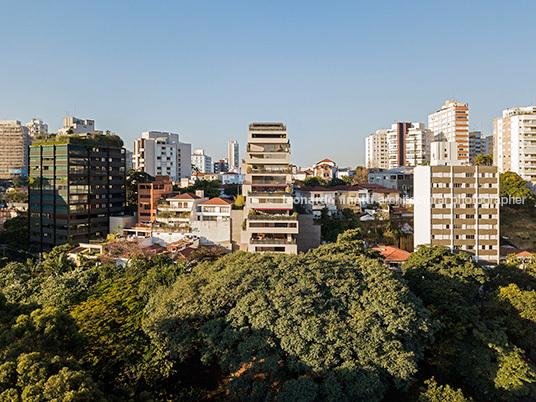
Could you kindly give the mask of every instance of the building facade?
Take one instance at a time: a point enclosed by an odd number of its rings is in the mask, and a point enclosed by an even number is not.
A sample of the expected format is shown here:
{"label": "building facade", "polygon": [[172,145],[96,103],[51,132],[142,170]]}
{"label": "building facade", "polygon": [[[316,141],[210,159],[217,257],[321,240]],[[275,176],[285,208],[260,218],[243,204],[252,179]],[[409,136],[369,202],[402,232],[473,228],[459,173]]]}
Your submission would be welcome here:
{"label": "building facade", "polygon": [[380,129],[366,138],[366,167],[370,169],[389,169],[389,157],[387,137],[387,133],[389,130]]}
{"label": "building facade", "polygon": [[492,135],[488,136],[483,139],[482,148],[482,153],[485,154],[493,154],[494,150],[493,151],[494,145],[494,137],[495,136]]}
{"label": "building facade", "polygon": [[81,119],[74,117],[63,117],[63,127],[58,130],[58,135],[76,134],[80,134],[84,135],[92,133],[98,133],[102,134],[102,131],[95,130],[95,120]]}
{"label": "building facade", "polygon": [[124,215],[125,201],[125,151],[122,147],[122,141],[115,146],[96,140],[86,142],[68,143],[49,145],[45,143],[30,147],[29,207],[30,221],[30,243],[41,250],[48,250],[55,246],[67,243],[74,244],[102,238],[109,232],[110,217]]}
{"label": "building facade", "polygon": [[393,124],[391,128],[387,133],[388,153],[388,157],[389,161],[388,163],[389,169],[393,169],[402,166],[406,166],[406,138],[408,131],[412,124],[408,122],[398,122]]}
{"label": "building facade", "polygon": [[375,184],[385,187],[399,190],[403,196],[413,198],[413,168],[405,167],[401,167],[399,168],[382,171],[372,171],[368,173],[368,183]]}
{"label": "building facade", "polygon": [[213,163],[213,172],[216,174],[229,172],[229,168],[230,168],[228,163],[226,160],[222,159],[223,160],[218,160]]}
{"label": "building facade", "polygon": [[156,220],[157,205],[160,201],[173,193],[173,185],[168,176],[156,176],[154,182],[146,183],[138,183],[138,223],[143,224],[149,224]]}
{"label": "building facade", "polygon": [[228,158],[229,170],[239,173],[240,169],[240,158],[239,145],[238,141],[229,141],[228,144]]}
{"label": "building facade", "polygon": [[48,125],[43,122],[42,120],[38,119],[32,119],[29,123],[25,124],[28,129],[28,134],[29,134],[31,138],[40,137],[46,136],[48,133]]}
{"label": "building facade", "polygon": [[442,108],[428,117],[428,128],[437,136],[442,136],[447,142],[455,142],[457,145],[457,157],[465,164],[469,164],[469,141],[468,118],[468,104],[464,104],[453,100],[447,100]]}
{"label": "building facade", "polygon": [[410,166],[408,167],[422,165],[430,161],[430,144],[433,139],[433,135],[431,131],[426,128],[424,123],[412,123],[406,134],[405,145],[405,162],[403,166]]}
{"label": "building facade", "polygon": [[523,179],[531,182],[536,181],[536,106],[512,108],[504,110],[502,118],[495,119],[493,123],[494,149],[493,154],[494,164],[498,166],[500,172],[512,171],[520,175]]}
{"label": "building facade", "polygon": [[27,127],[23,126],[20,121],[14,120],[0,120],[0,179],[9,180],[18,175],[27,174],[28,156],[28,147],[30,144],[30,138]]}
{"label": "building facade", "polygon": [[469,163],[474,164],[476,156],[484,154],[483,149],[483,137],[481,131],[471,131],[468,135],[468,141]]}
{"label": "building facade", "polygon": [[142,138],[135,140],[133,154],[133,168],[137,170],[145,172],[152,176],[162,175],[169,176],[171,181],[176,181],[182,178],[191,176],[191,145],[180,142],[178,134],[154,131],[147,131],[142,133]]}
{"label": "building facade", "polygon": [[500,244],[499,227],[499,175],[496,166],[419,166],[414,169],[415,184],[414,188],[415,198],[414,233],[415,247],[422,245],[443,245],[454,251],[463,251],[472,255],[476,260],[486,264],[496,264],[499,260],[499,248]]}
{"label": "building facade", "polygon": [[337,177],[337,166],[335,162],[328,159],[324,159],[313,165],[312,169],[314,173],[314,176],[319,177],[325,181],[329,181]]}
{"label": "building facade", "polygon": [[293,197],[291,193],[291,173],[289,168],[290,146],[286,126],[281,123],[251,123],[249,127],[245,164],[242,169],[246,174],[246,179],[243,186],[243,194],[246,198],[244,211],[246,219],[242,233],[242,244],[246,244],[248,251],[297,253],[296,237],[299,231],[298,217],[292,213],[293,207]]}
{"label": "building facade", "polygon": [[212,159],[210,156],[206,155],[204,149],[196,149],[191,156],[191,161],[193,166],[194,166],[198,173],[213,173]]}

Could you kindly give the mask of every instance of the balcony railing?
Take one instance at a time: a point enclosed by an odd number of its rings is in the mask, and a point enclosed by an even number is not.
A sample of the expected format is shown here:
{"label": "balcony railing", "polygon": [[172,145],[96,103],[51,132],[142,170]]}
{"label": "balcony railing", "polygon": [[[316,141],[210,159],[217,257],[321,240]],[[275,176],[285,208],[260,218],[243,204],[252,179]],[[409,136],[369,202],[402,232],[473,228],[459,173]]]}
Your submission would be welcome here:
{"label": "balcony railing", "polygon": [[289,245],[296,244],[296,240],[294,239],[277,239],[265,238],[263,239],[250,239],[250,244],[261,244],[265,245],[267,244],[271,245],[276,244],[280,245],[283,244],[283,245],[287,244]]}
{"label": "balcony railing", "polygon": [[271,192],[263,191],[251,191],[247,194],[250,196],[282,196],[280,195],[291,197],[293,196],[291,194],[286,192],[287,191],[269,191]]}
{"label": "balcony railing", "polygon": [[249,221],[250,220],[261,220],[280,221],[296,221],[298,220],[298,216],[286,215],[279,215],[261,214],[257,214],[259,215],[254,215],[248,216]]}

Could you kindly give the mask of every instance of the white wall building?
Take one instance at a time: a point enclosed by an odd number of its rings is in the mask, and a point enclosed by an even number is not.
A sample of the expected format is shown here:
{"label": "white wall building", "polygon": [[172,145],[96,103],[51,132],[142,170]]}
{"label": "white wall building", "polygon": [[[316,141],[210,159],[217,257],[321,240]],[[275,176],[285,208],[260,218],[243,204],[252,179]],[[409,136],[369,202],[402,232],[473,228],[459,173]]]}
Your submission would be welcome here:
{"label": "white wall building", "polygon": [[442,108],[428,117],[428,128],[436,135],[442,135],[447,142],[456,142],[458,150],[458,158],[462,164],[468,164],[469,160],[469,153],[468,110],[468,104],[459,103],[455,100],[447,100]]}
{"label": "white wall building", "polygon": [[238,141],[229,141],[228,144],[228,158],[229,170],[235,172],[239,173],[240,171],[240,158],[239,145]]}
{"label": "white wall building", "polygon": [[44,136],[48,134],[48,125],[43,122],[42,120],[38,119],[32,119],[29,123],[25,124],[28,129],[28,134],[33,138],[40,135]]}
{"label": "white wall building", "polygon": [[210,156],[206,155],[204,149],[195,149],[191,156],[192,165],[196,167],[199,173],[213,173],[213,168],[212,159]]}
{"label": "white wall building", "polygon": [[59,135],[65,135],[70,133],[75,134],[85,134],[98,133],[102,134],[102,131],[96,130],[95,127],[95,120],[81,119],[74,117],[63,117],[63,127],[57,131]]}
{"label": "white wall building", "polygon": [[133,168],[137,170],[144,171],[152,176],[161,175],[168,175],[171,181],[176,181],[182,178],[191,176],[191,144],[181,143],[178,134],[154,131],[147,131],[142,133],[142,137],[134,141],[133,160]]}
{"label": "white wall building", "polygon": [[388,147],[387,136],[387,132],[390,130],[380,129],[366,138],[366,167],[370,169],[372,168],[377,169],[388,169],[389,167]]}
{"label": "white wall building", "polygon": [[536,106],[512,108],[504,110],[502,118],[495,119],[493,123],[494,147],[493,156],[494,160],[494,164],[498,166],[500,172],[512,171],[518,174],[525,180],[533,182],[536,181]]}
{"label": "white wall building", "polygon": [[430,165],[434,166],[445,165],[462,165],[464,162],[458,159],[458,146],[455,142],[439,141],[435,141],[430,144]]}

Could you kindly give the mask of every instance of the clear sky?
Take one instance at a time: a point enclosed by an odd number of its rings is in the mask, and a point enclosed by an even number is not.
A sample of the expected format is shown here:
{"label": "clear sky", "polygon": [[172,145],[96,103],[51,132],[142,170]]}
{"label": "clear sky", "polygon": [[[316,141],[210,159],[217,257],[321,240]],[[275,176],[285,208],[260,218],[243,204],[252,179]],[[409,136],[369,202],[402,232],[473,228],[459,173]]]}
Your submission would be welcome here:
{"label": "clear sky", "polygon": [[286,123],[292,145],[292,162],[305,167],[328,156],[342,166],[364,164],[364,137],[397,121],[427,121],[427,117],[451,97],[470,105],[470,127],[491,135],[492,122],[504,108],[536,104],[535,1],[522,1],[250,1],[14,1],[0,0],[2,20],[0,27],[0,119],[28,121],[33,117],[42,118],[53,132],[60,128],[64,114],[96,120],[97,129],[113,131],[121,136],[130,150],[134,139],[147,130],[173,131],[195,148],[203,148],[216,159],[226,157],[228,140],[239,140],[243,153],[250,121],[280,121]]}

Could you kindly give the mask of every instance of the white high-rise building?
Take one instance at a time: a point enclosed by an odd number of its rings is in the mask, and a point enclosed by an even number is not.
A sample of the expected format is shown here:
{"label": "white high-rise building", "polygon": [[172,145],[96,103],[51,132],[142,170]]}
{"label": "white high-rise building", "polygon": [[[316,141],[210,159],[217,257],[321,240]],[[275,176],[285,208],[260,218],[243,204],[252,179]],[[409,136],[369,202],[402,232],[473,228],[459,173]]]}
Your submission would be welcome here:
{"label": "white high-rise building", "polygon": [[458,157],[464,165],[469,163],[469,142],[468,119],[468,104],[459,103],[455,100],[447,100],[442,108],[428,117],[428,128],[437,136],[443,136],[446,141],[456,143],[458,150]]}
{"label": "white high-rise building", "polygon": [[229,170],[233,172],[237,172],[237,174],[240,170],[240,160],[239,145],[238,141],[229,141],[228,144],[228,158]]}
{"label": "white high-rise building", "polygon": [[412,123],[407,130],[405,140],[405,147],[404,151],[405,155],[405,160],[403,166],[417,166],[429,162],[430,158],[430,144],[433,138],[431,131],[426,128],[424,123]]}
{"label": "white high-rise building", "polygon": [[20,121],[16,120],[0,120],[0,179],[11,179],[15,176],[23,174],[28,174],[27,170],[28,162],[28,148],[31,140],[28,134],[28,128],[22,125]]}
{"label": "white high-rise building", "polygon": [[137,170],[143,171],[153,176],[160,175],[169,176],[171,181],[176,181],[182,178],[191,176],[191,144],[183,143],[179,141],[179,135],[172,133],[153,131],[147,131],[142,133],[142,137],[134,141],[133,160],[133,168]]}
{"label": "white high-rise building", "polygon": [[46,136],[48,133],[48,125],[43,122],[42,120],[38,119],[32,119],[29,123],[25,124],[28,129],[28,134],[33,138],[37,137],[38,136]]}
{"label": "white high-rise building", "polygon": [[212,159],[210,156],[206,155],[204,149],[196,149],[191,156],[192,165],[197,168],[198,173],[213,173],[213,168]]}
{"label": "white high-rise building", "polygon": [[366,139],[366,167],[369,169],[389,169],[389,158],[388,151],[387,132],[390,130],[381,129],[376,131],[376,133],[370,134]]}
{"label": "white high-rise building", "polygon": [[536,106],[523,107],[504,109],[502,118],[495,119],[493,123],[494,149],[493,154],[494,164],[498,166],[500,172],[512,171],[520,175],[523,179],[531,182],[536,181]]}

